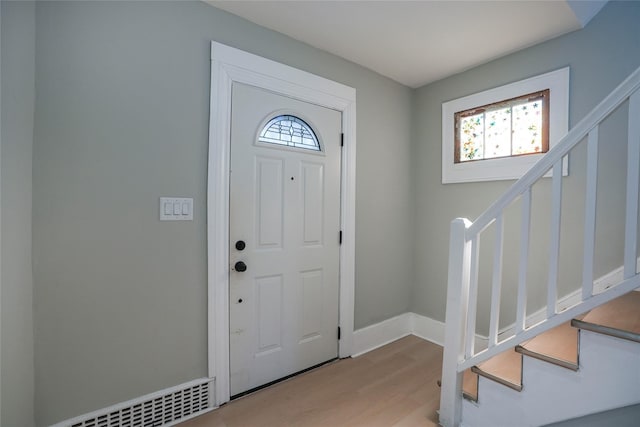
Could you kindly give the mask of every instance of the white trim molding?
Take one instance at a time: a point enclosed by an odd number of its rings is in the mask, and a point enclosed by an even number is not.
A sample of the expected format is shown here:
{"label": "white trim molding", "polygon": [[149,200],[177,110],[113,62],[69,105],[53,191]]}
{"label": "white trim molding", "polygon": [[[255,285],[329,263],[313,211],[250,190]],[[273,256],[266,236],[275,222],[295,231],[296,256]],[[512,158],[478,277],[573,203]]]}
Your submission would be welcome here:
{"label": "white trim molding", "polygon": [[229,293],[229,176],[231,95],[233,82],[238,82],[269,90],[295,99],[333,109],[341,112],[344,137],[341,167],[341,225],[343,240],[340,249],[340,292],[339,323],[341,330],[341,338],[339,342],[339,358],[352,355],[354,318],[355,259],[356,111],[356,92],[354,88],[215,42],[211,42],[211,81],[207,200],[208,292],[208,376],[215,379],[215,401],[218,406],[230,399],[229,380]]}
{"label": "white trim molding", "polygon": [[354,335],[353,358],[362,355],[406,336],[413,335],[438,345],[443,346],[445,328],[444,323],[419,314],[408,312],[355,331]]}
{"label": "white trim molding", "polygon": [[416,313],[411,313],[411,333],[416,336],[441,346],[444,347],[445,327],[445,323]]}
{"label": "white trim molding", "polygon": [[[442,184],[454,183],[518,179],[542,157],[545,153],[522,156],[488,159],[479,161],[458,163],[454,163],[454,114],[458,112],[544,90],[550,89],[549,140],[549,149],[553,148],[568,132],[569,110],[569,81],[570,69],[567,67],[562,69],[446,102],[442,104]],[[563,175],[568,174],[568,160],[566,156],[563,160]]]}
{"label": "white trim molding", "polygon": [[412,333],[412,329],[411,324],[413,313],[405,313],[369,326],[365,327],[354,332],[353,349],[353,353],[352,357],[356,357],[395,341]]}

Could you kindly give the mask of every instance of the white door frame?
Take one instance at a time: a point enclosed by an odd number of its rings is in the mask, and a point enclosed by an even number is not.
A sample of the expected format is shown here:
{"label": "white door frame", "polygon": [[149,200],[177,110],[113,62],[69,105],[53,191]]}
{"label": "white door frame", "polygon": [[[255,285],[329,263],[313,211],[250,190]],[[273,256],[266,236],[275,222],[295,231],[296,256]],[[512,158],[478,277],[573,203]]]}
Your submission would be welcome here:
{"label": "white door frame", "polygon": [[355,254],[356,116],[356,93],[354,88],[215,42],[211,42],[211,78],[207,194],[208,302],[208,376],[215,379],[215,406],[230,400],[229,377],[229,182],[230,163],[232,83],[237,82],[258,87],[296,99],[336,110],[342,112],[342,125],[344,136],[341,165],[341,227],[343,239],[340,249],[340,291],[339,324],[341,331],[338,354],[340,358],[352,355],[354,320]]}

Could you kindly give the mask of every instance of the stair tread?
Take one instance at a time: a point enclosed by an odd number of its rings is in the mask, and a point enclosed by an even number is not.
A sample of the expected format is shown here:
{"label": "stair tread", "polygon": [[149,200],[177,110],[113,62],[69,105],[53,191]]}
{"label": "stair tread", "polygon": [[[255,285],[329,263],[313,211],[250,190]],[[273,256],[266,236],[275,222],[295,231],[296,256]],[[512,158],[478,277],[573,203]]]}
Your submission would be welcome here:
{"label": "stair tread", "polygon": [[596,330],[596,332],[602,332],[606,333],[620,331],[626,333],[626,336],[621,336],[621,338],[632,339],[636,341],[640,341],[640,292],[632,291],[590,311],[580,322],[573,322],[586,330],[588,325],[599,326],[611,330],[608,332],[601,330]]}
{"label": "stair tread", "polygon": [[519,391],[522,389],[522,355],[511,349],[510,350],[500,353],[484,362],[472,368],[474,372],[491,379]]}
{"label": "stair tread", "polygon": [[469,399],[474,401],[478,401],[478,375],[470,370],[472,369],[466,369],[463,374],[463,395]]}
{"label": "stair tread", "polygon": [[[477,402],[478,398],[478,375],[469,368],[463,372],[463,383],[462,387],[463,397]],[[441,380],[438,380],[437,383],[438,387],[442,387]]]}
{"label": "stair tread", "polygon": [[576,370],[578,367],[578,330],[572,327],[570,322],[566,322],[529,340],[521,345],[524,351],[518,350],[530,356],[539,358],[548,362],[557,364],[566,368]]}

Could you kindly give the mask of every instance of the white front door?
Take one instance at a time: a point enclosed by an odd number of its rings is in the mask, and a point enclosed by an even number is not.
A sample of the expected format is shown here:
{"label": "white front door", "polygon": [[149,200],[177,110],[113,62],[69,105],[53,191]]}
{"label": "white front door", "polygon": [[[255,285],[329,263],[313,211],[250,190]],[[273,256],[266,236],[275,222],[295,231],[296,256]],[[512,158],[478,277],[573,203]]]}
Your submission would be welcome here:
{"label": "white front door", "polygon": [[[338,357],[340,188],[341,112],[300,101],[240,83],[232,85],[230,202],[230,342],[230,390],[232,396]],[[261,138],[262,129],[270,130]]]}

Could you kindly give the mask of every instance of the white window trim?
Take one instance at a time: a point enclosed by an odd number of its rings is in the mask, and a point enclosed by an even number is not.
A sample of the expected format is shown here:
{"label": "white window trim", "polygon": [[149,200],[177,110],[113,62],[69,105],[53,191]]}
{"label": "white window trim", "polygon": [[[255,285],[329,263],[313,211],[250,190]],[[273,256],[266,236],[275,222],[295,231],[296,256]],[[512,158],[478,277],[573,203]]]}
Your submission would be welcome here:
{"label": "white window trim", "polygon": [[269,90],[296,99],[336,110],[342,112],[342,127],[344,135],[344,145],[342,149],[341,176],[341,228],[343,239],[340,248],[340,268],[339,325],[342,333],[338,346],[338,355],[342,358],[352,355],[354,321],[355,275],[356,110],[356,92],[354,88],[215,42],[211,42],[211,71],[209,141],[207,189],[208,308],[208,376],[215,379],[213,402],[218,406],[230,400],[229,374],[229,197],[231,92],[233,83],[238,82]]}
{"label": "white window trim", "polygon": [[[549,149],[553,148],[568,131],[569,95],[569,87],[570,67],[562,69],[457,99],[442,104],[442,184],[456,183],[518,179],[542,157],[544,153],[523,156],[489,159],[479,161],[454,163],[454,113],[477,107],[490,104],[546,89],[550,89],[549,122]],[[568,160],[566,156],[563,161],[563,175],[568,174]]]}

